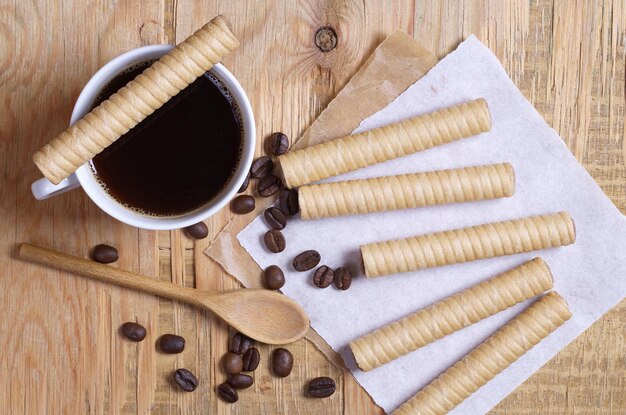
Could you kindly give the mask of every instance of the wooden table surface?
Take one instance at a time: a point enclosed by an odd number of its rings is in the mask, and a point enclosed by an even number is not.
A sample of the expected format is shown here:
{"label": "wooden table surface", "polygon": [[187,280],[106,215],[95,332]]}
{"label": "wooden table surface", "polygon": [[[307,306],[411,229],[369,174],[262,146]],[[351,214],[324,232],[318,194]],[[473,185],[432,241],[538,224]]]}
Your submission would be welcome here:
{"label": "wooden table surface", "polygon": [[[486,1],[270,0],[201,0],[88,1],[4,0],[0,2],[0,245],[0,409],[7,414],[147,413],[276,414],[378,414],[382,412],[349,375],[331,365],[306,339],[289,346],[297,362],[290,378],[276,380],[268,369],[270,347],[261,346],[262,363],[255,373],[255,386],[241,393],[239,402],[231,406],[218,400],[214,388],[226,378],[217,363],[227,347],[228,328],[212,316],[189,307],[15,260],[15,245],[26,240],[83,256],[98,242],[117,246],[122,254],[116,266],[200,289],[238,288],[238,284],[202,253],[210,240],[192,242],[179,231],[163,232],[137,230],[108,218],[79,189],[48,201],[35,202],[28,186],[40,175],[31,161],[31,154],[65,128],[75,99],[86,81],[105,62],[123,52],[142,45],[179,42],[216,14],[224,13],[243,45],[224,61],[249,93],[256,118],[259,139],[279,129],[296,138],[343,86],[377,44],[395,29],[403,29],[441,58],[473,32],[495,52],[513,79],[621,211],[626,212],[626,179],[624,125],[626,10],[622,1]],[[624,300],[495,408],[495,414],[626,414],[626,304]],[[336,379],[339,392],[329,399],[316,400],[303,396],[306,381],[322,374]],[[184,366],[197,374],[202,384],[195,393],[182,393],[170,384],[171,371]],[[188,342],[184,354],[164,355],[155,350],[155,339],[167,332],[183,334]],[[339,41],[337,49],[325,55],[314,46],[314,32],[325,24],[336,29]],[[142,322],[148,329],[147,339],[137,345],[121,339],[117,328],[129,320]],[[230,217],[226,208],[207,222],[212,236],[216,235]]]}

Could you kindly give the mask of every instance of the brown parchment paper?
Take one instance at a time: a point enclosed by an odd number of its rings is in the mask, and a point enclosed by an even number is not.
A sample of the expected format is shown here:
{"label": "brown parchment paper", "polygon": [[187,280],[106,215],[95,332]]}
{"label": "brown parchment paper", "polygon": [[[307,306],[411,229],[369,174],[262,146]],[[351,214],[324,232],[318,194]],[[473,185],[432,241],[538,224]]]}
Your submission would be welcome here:
{"label": "brown parchment paper", "polygon": [[[435,56],[424,48],[415,40],[401,31],[397,31],[385,39],[374,51],[368,59],[302,136],[291,147],[297,149],[349,134],[359,125],[361,121],[384,107],[424,75],[438,62]],[[257,198],[256,210],[248,215],[234,216],[212,242],[204,253],[220,264],[224,270],[238,279],[248,288],[262,288],[261,276],[262,270],[238,242],[237,234],[268,207],[275,202],[276,198]],[[331,362],[340,367],[344,367],[342,358],[312,329],[306,335],[327,357]]]}

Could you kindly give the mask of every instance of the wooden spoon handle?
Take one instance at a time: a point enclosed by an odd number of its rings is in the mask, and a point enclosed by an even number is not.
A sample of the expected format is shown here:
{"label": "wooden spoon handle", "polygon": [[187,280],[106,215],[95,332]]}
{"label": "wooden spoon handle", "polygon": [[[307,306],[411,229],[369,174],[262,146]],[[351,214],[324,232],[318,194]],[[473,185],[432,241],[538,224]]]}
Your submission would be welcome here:
{"label": "wooden spoon handle", "polygon": [[[163,297],[201,306],[206,308],[207,304],[200,301],[197,290],[150,278],[127,271],[53,250],[29,244],[24,242],[20,247],[18,257],[24,259],[43,264],[62,270],[83,275],[87,277],[149,293]],[[211,293],[203,292],[202,298],[206,299]]]}

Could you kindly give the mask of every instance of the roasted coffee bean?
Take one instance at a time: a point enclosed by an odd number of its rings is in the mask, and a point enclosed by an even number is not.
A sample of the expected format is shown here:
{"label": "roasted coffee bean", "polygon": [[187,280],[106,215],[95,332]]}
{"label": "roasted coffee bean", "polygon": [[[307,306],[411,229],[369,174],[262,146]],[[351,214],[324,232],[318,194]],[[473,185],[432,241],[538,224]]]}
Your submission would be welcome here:
{"label": "roasted coffee bean", "polygon": [[266,221],[270,227],[277,230],[281,230],[285,228],[287,221],[284,213],[278,208],[274,207],[269,207],[271,208],[266,209],[264,213],[264,217]]}
{"label": "roasted coffee bean", "polygon": [[334,278],[334,274],[333,270],[329,267],[325,265],[323,265],[316,270],[313,277],[313,281],[316,286],[320,288],[326,288],[332,283]]}
{"label": "roasted coffee bean", "polygon": [[227,374],[237,374],[241,372],[243,367],[243,362],[242,357],[240,354],[229,352],[224,355],[222,362],[224,369]]}
{"label": "roasted coffee bean", "polygon": [[254,371],[258,366],[260,362],[260,355],[259,350],[254,347],[249,348],[244,354],[242,359],[243,361],[243,371],[248,372]]}
{"label": "roasted coffee bean", "polygon": [[166,334],[161,336],[159,340],[159,346],[161,350],[165,353],[172,354],[180,353],[184,350],[185,346],[185,339],[180,336],[172,334]]}
{"label": "roasted coffee bean", "polygon": [[279,348],[273,351],[272,358],[272,368],[275,375],[279,377],[287,377],[291,372],[293,365],[293,355],[287,349]]}
{"label": "roasted coffee bean", "polygon": [[253,379],[251,376],[244,374],[236,374],[234,375],[229,375],[227,381],[230,385],[236,389],[245,389],[253,385]]}
{"label": "roasted coffee bean", "polygon": [[231,403],[235,403],[238,399],[238,395],[237,390],[227,383],[223,383],[218,386],[217,391],[219,398],[226,402]]}
{"label": "roasted coffee bean", "polygon": [[251,177],[256,178],[262,178],[268,176],[272,171],[274,167],[273,161],[267,156],[263,156],[253,161],[250,169],[250,173]]}
{"label": "roasted coffee bean", "polygon": [[319,377],[310,381],[308,388],[308,392],[311,397],[322,398],[328,397],[332,395],[335,391],[336,387],[334,380],[328,377]]}
{"label": "roasted coffee bean", "polygon": [[125,322],[121,327],[121,331],[124,336],[128,339],[136,342],[140,342],[144,339],[146,335],[146,331],[145,327],[137,323],[133,322]]}
{"label": "roasted coffee bean", "polygon": [[101,263],[105,263],[105,264],[114,262],[118,260],[118,252],[116,248],[112,246],[104,244],[99,244],[94,247],[92,253],[92,259],[97,262]]}
{"label": "roasted coffee bean", "polygon": [[352,277],[349,270],[343,267],[338,267],[334,272],[334,284],[338,289],[343,290],[347,290],[350,286],[352,281]]}
{"label": "roasted coffee bean", "polygon": [[266,246],[271,252],[276,253],[282,252],[286,248],[286,243],[285,239],[283,235],[280,231],[276,230],[271,230],[266,233],[264,237],[264,241]]}
{"label": "roasted coffee bean", "polygon": [[260,196],[264,197],[268,197],[278,192],[282,187],[282,182],[277,176],[273,175],[268,175],[263,178],[258,182],[257,186],[257,190]]}
{"label": "roasted coffee bean", "polygon": [[289,139],[286,135],[281,132],[276,132],[269,136],[266,140],[266,150],[270,153],[274,155],[283,155],[288,151],[289,147]]}
{"label": "roasted coffee bean", "polygon": [[231,202],[231,212],[238,214],[246,214],[252,212],[255,208],[255,200],[253,196],[247,195],[241,195],[234,198]]}
{"label": "roasted coffee bean", "polygon": [[250,179],[250,173],[248,173],[245,178],[237,193],[242,193],[246,191],[249,185]]}
{"label": "roasted coffee bean", "polygon": [[207,225],[203,222],[199,222],[184,228],[186,234],[191,237],[195,239],[205,239],[208,235],[208,229]]}
{"label": "roasted coffee bean", "polygon": [[279,205],[284,214],[289,216],[293,216],[297,214],[300,210],[298,198],[298,194],[297,190],[293,189],[287,189],[285,188],[280,190],[279,199]]}
{"label": "roasted coffee bean", "polygon": [[276,290],[274,289],[279,289],[284,286],[285,282],[285,277],[283,272],[278,266],[274,265],[270,265],[270,266],[266,268],[263,275],[264,279],[264,284],[266,288]]}
{"label": "roasted coffee bean", "polygon": [[273,265],[268,266],[263,273],[263,280],[265,284],[265,287],[271,290],[277,290],[281,288],[285,283],[285,275],[280,267]]}
{"label": "roasted coffee bean", "polygon": [[198,381],[194,374],[186,369],[182,368],[174,371],[174,379],[176,383],[179,387],[185,391],[190,392],[194,391],[198,385]]}
{"label": "roasted coffee bean", "polygon": [[301,253],[295,257],[292,264],[294,268],[298,271],[307,271],[312,269],[320,263],[321,257],[317,251],[313,250],[308,250]]}
{"label": "roasted coffee bean", "polygon": [[254,345],[255,341],[247,336],[239,332],[237,332],[231,339],[229,349],[229,351],[235,353],[239,354],[243,354],[247,352],[250,347]]}

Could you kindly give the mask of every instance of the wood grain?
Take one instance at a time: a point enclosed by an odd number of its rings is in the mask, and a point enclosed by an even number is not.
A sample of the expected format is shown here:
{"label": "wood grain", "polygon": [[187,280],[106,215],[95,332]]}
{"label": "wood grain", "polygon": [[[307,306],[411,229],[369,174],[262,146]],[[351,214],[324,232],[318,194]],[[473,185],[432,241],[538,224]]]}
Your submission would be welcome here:
{"label": "wood grain", "polygon": [[[0,309],[4,315],[0,323],[0,406],[6,414],[108,413],[139,414],[209,413],[214,414],[382,414],[353,379],[328,362],[308,340],[289,345],[297,363],[289,379],[276,379],[269,371],[270,346],[260,346],[262,361],[252,388],[242,392],[238,404],[226,405],[216,397],[215,387],[225,379],[218,360],[227,349],[228,327],[211,316],[188,306],[31,265],[14,258],[17,242],[34,242],[85,257],[97,242],[118,246],[121,256],[117,266],[189,287],[212,289],[236,288],[238,284],[202,254],[210,240],[191,241],[181,231],[163,232],[138,231],[108,218],[79,190],[48,201],[34,202],[28,186],[39,176],[30,158],[34,152],[66,127],[74,100],[91,74],[109,59],[129,49],[146,44],[180,41],[219,12],[225,15],[243,46],[223,62],[239,79],[251,98],[259,139],[278,129],[295,138],[301,134],[383,39],[397,28],[409,32],[440,59],[472,32],[494,51],[512,78],[622,212],[626,212],[626,142],[624,132],[626,8],[620,0],[433,1],[281,0],[197,1],[193,0],[97,1],[4,0],[0,5],[0,196]],[[626,412],[626,329],[626,302],[622,302],[496,407],[492,414],[563,414],[594,413],[621,414]],[[309,379],[323,375],[337,379],[339,392],[329,399],[316,400],[303,396]],[[171,371],[184,366],[198,375],[201,385],[193,395],[180,392],[171,386]],[[162,355],[153,346],[160,335],[170,332],[186,336],[187,348],[181,355]],[[123,342],[116,330],[127,320],[139,321],[148,328],[148,337],[140,345]],[[325,54],[314,47],[314,32],[324,24],[336,28],[339,47]],[[207,221],[211,235],[218,234],[232,214],[226,208]]]}
{"label": "wood grain", "polygon": [[[150,346],[158,329],[158,303],[153,296],[143,295],[19,261],[14,258],[15,243],[26,241],[54,247],[84,257],[97,242],[116,245],[122,253],[117,265],[149,276],[157,273],[156,234],[126,227],[106,216],[82,192],[76,191],[39,204],[31,197],[29,185],[40,176],[30,158],[34,152],[66,127],[74,100],[91,74],[108,60],[131,47],[162,41],[158,32],[139,32],[144,21],[162,21],[161,3],[153,1],[144,1],[141,8],[130,5],[124,9],[86,3],[19,1],[4,1],[0,6],[0,103],[0,164],[2,171],[0,258],[3,271],[0,293],[0,301],[3,317],[0,322],[1,372],[0,402],[4,413],[27,414],[102,413],[148,411],[157,392],[150,380],[156,378],[156,351]],[[133,345],[120,341],[117,329],[124,321],[139,321],[148,328],[148,337],[143,344]]]}

